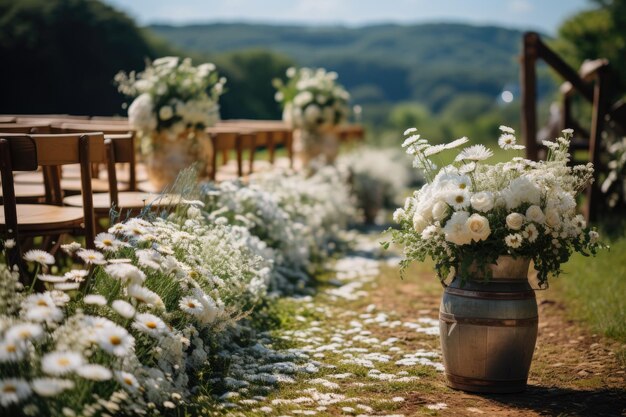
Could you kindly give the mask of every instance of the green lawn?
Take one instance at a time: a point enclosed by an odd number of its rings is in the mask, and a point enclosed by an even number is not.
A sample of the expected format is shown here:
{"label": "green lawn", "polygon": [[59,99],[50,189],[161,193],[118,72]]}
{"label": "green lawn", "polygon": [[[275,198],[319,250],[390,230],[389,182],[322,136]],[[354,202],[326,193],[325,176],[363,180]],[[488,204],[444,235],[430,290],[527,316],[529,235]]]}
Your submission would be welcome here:
{"label": "green lawn", "polygon": [[[581,255],[575,255],[565,267],[565,273],[559,278],[552,281],[560,297],[564,298],[573,317],[584,320],[593,330],[626,344],[626,236],[610,243],[610,250],[603,251],[595,258],[588,258]],[[621,360],[626,366],[626,347],[621,351]]]}

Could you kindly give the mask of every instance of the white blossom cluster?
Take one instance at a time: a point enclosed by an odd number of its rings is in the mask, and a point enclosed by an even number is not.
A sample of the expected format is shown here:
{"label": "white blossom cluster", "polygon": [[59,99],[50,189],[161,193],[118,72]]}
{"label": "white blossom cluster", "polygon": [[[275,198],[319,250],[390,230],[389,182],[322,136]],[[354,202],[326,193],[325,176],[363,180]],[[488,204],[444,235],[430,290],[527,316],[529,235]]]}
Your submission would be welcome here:
{"label": "white blossom cluster", "polygon": [[[474,260],[482,264],[494,262],[498,255],[526,256],[533,259],[542,284],[546,282],[549,273],[559,274],[560,266],[574,251],[595,253],[599,245],[597,232],[588,229],[584,218],[576,213],[576,197],[593,179],[592,163],[571,167],[568,153],[571,131],[567,130],[555,142],[543,141],[549,151],[547,161],[534,162],[520,157],[513,157],[509,162],[490,165],[483,162],[494,154],[491,150],[482,145],[469,146],[459,152],[453,163],[438,170],[431,158],[440,152],[460,146],[468,141],[464,137],[449,144],[432,145],[415,133],[415,128],[404,132],[407,137],[403,145],[414,158],[414,166],[421,168],[429,182],[407,199],[404,207],[395,212],[394,219],[402,225],[402,231],[395,234],[395,241],[404,244],[407,260],[420,259],[429,256],[437,261],[441,280],[453,268],[457,270],[463,260]],[[521,150],[523,146],[517,145],[513,129],[503,126],[499,144],[504,150]]]}
{"label": "white blossom cluster", "polygon": [[0,275],[7,278],[2,285],[8,299],[18,300],[18,309],[8,303],[3,304],[0,319],[0,408],[15,415],[28,414],[25,409],[36,410],[35,415],[60,415],[63,408],[63,415],[141,414],[150,409],[166,409],[183,405],[202,382],[197,374],[208,368],[213,344],[218,336],[233,326],[265,296],[272,262],[256,254],[260,242],[242,227],[208,224],[198,216],[197,202],[186,209],[187,216],[172,215],[168,218],[149,221],[136,219],[117,224],[95,238],[98,250],[81,249],[75,242],[62,248],[86,265],[81,269],[73,269],[62,274],[49,274],[48,268],[56,261],[49,253],[37,250],[27,252],[24,259],[36,265],[37,279],[44,282],[48,290],[42,293],[22,292],[15,275],[0,264]]}
{"label": "white blossom cluster", "polygon": [[186,130],[200,130],[212,125],[219,120],[219,111],[218,100],[223,91],[226,80],[218,75],[214,64],[210,63],[193,66],[189,57],[181,60],[177,57],[165,57],[154,60],[143,72],[118,73],[115,77],[119,91],[129,96],[136,97],[128,109],[129,123],[136,129],[148,135],[155,131],[168,133],[173,140]]}
{"label": "white blossom cluster", "polygon": [[277,79],[273,81],[278,90],[275,96],[276,100],[284,105],[283,120],[294,127],[310,131],[316,131],[338,125],[347,119],[349,111],[348,102],[350,97],[348,92],[336,82],[338,76],[336,72],[328,72],[322,68],[317,69],[305,68],[298,69],[291,67],[286,71],[287,79],[286,84]]}
{"label": "white blossom cluster", "polygon": [[399,203],[395,200],[409,187],[410,183],[420,180],[412,175],[415,171],[410,169],[410,163],[405,163],[406,159],[402,153],[395,149],[381,149],[370,147],[363,147],[355,151],[340,156],[338,164],[346,167],[350,174],[352,189],[358,201],[358,206],[363,212],[367,220],[372,220],[378,210],[384,207],[394,207]]}
{"label": "white blossom cluster", "polygon": [[325,260],[338,242],[349,221],[355,215],[355,204],[351,197],[345,173],[331,166],[322,168],[309,178],[299,174],[283,172],[271,172],[252,176],[248,185],[235,181],[227,181],[216,184],[207,184],[204,188],[205,201],[209,219],[219,223],[226,223],[244,227],[266,244],[263,250],[265,255],[274,261],[270,290],[281,293],[289,293],[304,288],[315,268]]}

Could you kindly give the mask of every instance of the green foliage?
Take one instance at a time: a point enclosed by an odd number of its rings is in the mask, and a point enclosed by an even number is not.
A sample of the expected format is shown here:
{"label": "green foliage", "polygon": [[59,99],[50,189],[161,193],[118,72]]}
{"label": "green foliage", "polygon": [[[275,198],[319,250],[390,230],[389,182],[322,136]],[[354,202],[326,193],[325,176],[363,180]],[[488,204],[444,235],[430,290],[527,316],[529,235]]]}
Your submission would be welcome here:
{"label": "green foliage", "polygon": [[279,105],[274,98],[275,90],[271,83],[272,79],[283,75],[288,67],[292,66],[293,62],[286,56],[259,49],[231,52],[215,56],[214,60],[219,70],[228,78],[227,93],[220,100],[221,113],[223,118],[280,119],[282,112]]}
{"label": "green foliage", "polygon": [[617,88],[615,92],[617,97],[626,94],[626,56],[624,52],[626,48],[626,0],[600,0],[595,2],[599,7],[595,9],[584,11],[573,16],[562,24],[558,32],[558,38],[554,43],[555,48],[572,65],[576,68],[586,59],[607,58],[615,72]]}
{"label": "green foliage", "polygon": [[169,47],[148,37],[125,15],[98,1],[68,0],[28,0],[22,1],[0,0],[0,52],[3,58],[3,64],[0,70],[0,88],[3,92],[3,99],[0,105],[0,112],[11,113],[49,113],[60,112],[76,114],[112,114],[120,112],[123,99],[116,90],[112,78],[121,69],[130,70],[143,68],[145,58],[153,58],[173,52]]}

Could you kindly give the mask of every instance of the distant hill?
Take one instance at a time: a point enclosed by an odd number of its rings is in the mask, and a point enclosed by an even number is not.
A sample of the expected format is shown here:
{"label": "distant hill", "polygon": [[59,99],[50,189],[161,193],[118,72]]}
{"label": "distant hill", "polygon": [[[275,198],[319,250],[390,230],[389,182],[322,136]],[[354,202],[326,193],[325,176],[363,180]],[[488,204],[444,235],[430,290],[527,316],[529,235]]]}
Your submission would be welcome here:
{"label": "distant hill", "polygon": [[186,50],[209,54],[255,49],[267,49],[287,55],[300,65],[325,67],[339,72],[341,82],[349,88],[356,103],[398,102],[408,100],[420,101],[436,111],[440,109],[458,94],[467,93],[481,94],[495,99],[505,86],[515,87],[518,82],[518,56],[522,35],[521,31],[491,26],[475,26],[448,23],[436,24],[402,25],[388,24],[353,28],[339,27],[312,27],[233,23],[207,24],[183,26],[151,25],[149,29],[177,46]]}

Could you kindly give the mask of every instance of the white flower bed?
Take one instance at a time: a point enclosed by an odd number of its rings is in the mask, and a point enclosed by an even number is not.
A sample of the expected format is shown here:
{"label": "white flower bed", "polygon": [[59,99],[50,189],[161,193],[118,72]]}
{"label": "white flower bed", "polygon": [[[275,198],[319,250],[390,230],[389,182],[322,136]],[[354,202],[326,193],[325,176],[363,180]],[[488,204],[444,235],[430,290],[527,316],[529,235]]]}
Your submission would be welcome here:
{"label": "white flower bed", "polygon": [[267,244],[265,255],[272,258],[275,264],[270,285],[271,290],[283,293],[289,293],[306,285],[315,267],[324,261],[340,239],[340,235],[355,212],[354,203],[350,196],[345,174],[333,167],[324,167],[312,176],[307,178],[299,174],[277,173],[270,173],[253,176],[248,186],[236,181],[207,185],[204,190],[209,219],[222,223],[226,223],[244,227]]}
{"label": "white flower bed", "polygon": [[[288,290],[287,279],[307,276],[329,253],[354,210],[342,175],[329,167],[312,177],[271,175],[256,178],[250,187],[228,182],[207,194],[207,199],[224,207],[220,210],[202,209],[202,202],[183,202],[168,218],[132,219],[115,225],[95,239],[97,250],[85,250],[75,242],[61,246],[76,262],[71,270],[59,271],[51,254],[36,250],[24,254],[38,280],[43,281],[48,291],[39,294],[21,286],[18,274],[0,263],[0,414],[5,415],[176,415],[180,409],[193,413],[215,408],[214,398],[204,394],[216,385],[243,389],[247,383],[266,387],[293,381],[293,372],[314,372],[314,364],[295,365],[303,356],[297,352],[287,353],[274,352],[256,343],[240,349],[235,340],[246,334],[256,337],[238,322],[266,297],[270,283],[275,290]],[[228,371],[211,368],[229,363]],[[225,408],[229,396],[222,399]]]}

